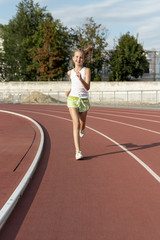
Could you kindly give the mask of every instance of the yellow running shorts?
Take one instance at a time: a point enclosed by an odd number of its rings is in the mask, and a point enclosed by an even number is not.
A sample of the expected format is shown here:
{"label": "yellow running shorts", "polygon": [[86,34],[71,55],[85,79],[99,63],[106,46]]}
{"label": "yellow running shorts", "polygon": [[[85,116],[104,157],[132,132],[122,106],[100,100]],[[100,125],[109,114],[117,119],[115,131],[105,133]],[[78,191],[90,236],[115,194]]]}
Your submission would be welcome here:
{"label": "yellow running shorts", "polygon": [[70,96],[67,98],[67,104],[68,108],[77,108],[79,112],[85,112],[89,110],[90,109],[90,105],[89,100],[88,98],[81,98]]}

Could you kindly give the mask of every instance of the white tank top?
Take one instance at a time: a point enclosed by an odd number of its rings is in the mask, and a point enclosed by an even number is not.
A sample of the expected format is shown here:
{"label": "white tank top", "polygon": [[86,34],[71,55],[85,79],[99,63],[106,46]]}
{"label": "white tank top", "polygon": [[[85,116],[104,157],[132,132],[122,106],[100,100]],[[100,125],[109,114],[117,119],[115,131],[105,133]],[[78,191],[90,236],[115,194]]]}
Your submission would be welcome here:
{"label": "white tank top", "polygon": [[[73,68],[71,71],[71,91],[69,95],[70,96],[82,98],[88,98],[88,92],[84,87],[77,76],[75,71]],[[85,81],[85,67],[83,67],[80,71],[82,79]]]}

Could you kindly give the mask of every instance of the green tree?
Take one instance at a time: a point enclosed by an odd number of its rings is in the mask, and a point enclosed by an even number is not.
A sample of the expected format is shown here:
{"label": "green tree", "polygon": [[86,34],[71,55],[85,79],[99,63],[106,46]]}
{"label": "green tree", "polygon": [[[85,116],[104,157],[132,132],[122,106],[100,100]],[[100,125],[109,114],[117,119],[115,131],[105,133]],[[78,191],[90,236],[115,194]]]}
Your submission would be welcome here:
{"label": "green tree", "polygon": [[35,77],[32,72],[28,71],[27,70],[28,65],[31,64],[31,58],[30,58],[27,50],[33,46],[32,37],[35,33],[40,23],[45,21],[47,19],[52,19],[51,15],[46,12],[46,8],[40,8],[39,4],[34,2],[33,0],[22,0],[17,7],[17,13],[15,17],[9,21],[9,24],[4,26],[3,31],[2,37],[4,41],[3,44],[4,49],[4,53],[0,57],[3,62],[4,74],[7,80],[10,81],[18,80],[22,81],[29,80],[35,80]]}
{"label": "green tree", "polygon": [[130,35],[129,31],[127,34],[121,36],[115,50],[111,52],[109,63],[111,72],[110,76],[110,80],[113,81],[126,81],[131,79],[131,77],[137,78],[143,75],[143,74],[146,70],[148,67],[148,63],[145,55],[145,51],[143,49],[142,45],[138,43],[138,36],[136,39],[134,36],[130,36]]}
{"label": "green tree", "polygon": [[99,78],[100,79],[99,75],[102,68],[105,63],[107,63],[107,55],[106,46],[107,48],[108,44],[106,41],[107,33],[107,29],[101,26],[101,24],[96,24],[92,17],[86,19],[86,23],[81,26],[83,27],[78,27],[76,31],[75,32],[77,37],[76,42],[76,47],[84,49],[90,45],[94,46],[93,47],[93,52],[91,56],[87,59],[86,64],[91,69],[92,79],[93,81],[98,79]]}
{"label": "green tree", "polygon": [[34,72],[37,78],[37,80],[56,80],[64,77],[68,67],[70,56],[70,50],[72,42],[70,39],[70,34],[67,29],[68,28],[63,27],[59,20],[52,21],[50,20],[46,20],[45,22],[40,24],[38,28],[38,31],[32,36],[33,47],[29,49],[29,54],[32,61],[31,65],[29,65],[28,70]]}

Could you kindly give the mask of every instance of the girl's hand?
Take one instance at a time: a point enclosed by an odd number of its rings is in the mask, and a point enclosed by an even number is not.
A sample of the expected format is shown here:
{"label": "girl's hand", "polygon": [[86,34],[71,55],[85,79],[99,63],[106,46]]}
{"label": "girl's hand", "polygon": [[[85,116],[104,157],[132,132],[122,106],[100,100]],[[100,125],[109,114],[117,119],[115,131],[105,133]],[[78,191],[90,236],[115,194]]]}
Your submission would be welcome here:
{"label": "girl's hand", "polygon": [[81,76],[80,72],[76,72],[76,74],[79,79],[80,80],[81,80]]}
{"label": "girl's hand", "polygon": [[69,95],[71,90],[70,90],[66,92],[65,93],[66,97],[68,97],[68,95]]}

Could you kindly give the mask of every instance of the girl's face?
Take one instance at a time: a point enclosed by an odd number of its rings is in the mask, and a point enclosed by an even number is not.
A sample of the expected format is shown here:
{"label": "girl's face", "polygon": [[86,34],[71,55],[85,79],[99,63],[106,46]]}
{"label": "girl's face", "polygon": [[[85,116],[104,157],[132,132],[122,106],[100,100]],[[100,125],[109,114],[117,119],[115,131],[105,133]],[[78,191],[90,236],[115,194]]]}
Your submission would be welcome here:
{"label": "girl's face", "polygon": [[85,60],[84,57],[84,53],[80,51],[76,51],[74,54],[73,59],[73,63],[74,61],[75,66],[83,66],[84,60]]}

